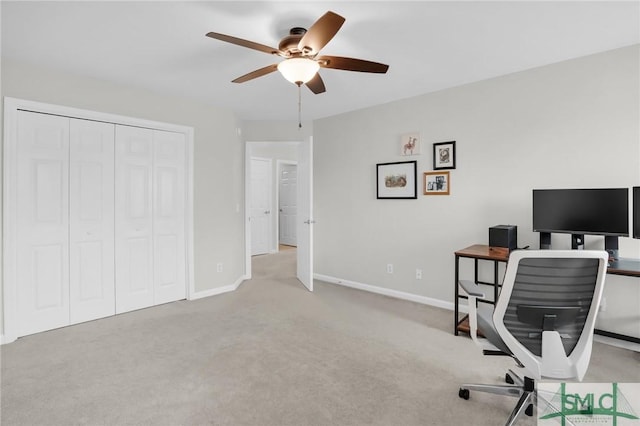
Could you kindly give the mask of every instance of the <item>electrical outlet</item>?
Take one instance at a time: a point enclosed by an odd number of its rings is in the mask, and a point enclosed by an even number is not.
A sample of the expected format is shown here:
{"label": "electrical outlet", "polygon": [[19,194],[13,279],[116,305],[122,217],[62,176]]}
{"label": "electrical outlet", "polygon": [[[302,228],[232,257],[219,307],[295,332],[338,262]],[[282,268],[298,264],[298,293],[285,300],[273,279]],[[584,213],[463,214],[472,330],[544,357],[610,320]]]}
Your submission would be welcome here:
{"label": "electrical outlet", "polygon": [[416,279],[422,279],[422,270],[420,269],[416,269]]}
{"label": "electrical outlet", "polygon": [[393,264],[387,264],[387,273],[392,274],[393,272]]}
{"label": "electrical outlet", "polygon": [[601,300],[599,308],[600,313],[601,312],[606,312],[607,308],[607,303],[606,298],[602,297]]}
{"label": "electrical outlet", "polygon": [[217,263],[217,272],[219,273],[223,271],[223,263]]}

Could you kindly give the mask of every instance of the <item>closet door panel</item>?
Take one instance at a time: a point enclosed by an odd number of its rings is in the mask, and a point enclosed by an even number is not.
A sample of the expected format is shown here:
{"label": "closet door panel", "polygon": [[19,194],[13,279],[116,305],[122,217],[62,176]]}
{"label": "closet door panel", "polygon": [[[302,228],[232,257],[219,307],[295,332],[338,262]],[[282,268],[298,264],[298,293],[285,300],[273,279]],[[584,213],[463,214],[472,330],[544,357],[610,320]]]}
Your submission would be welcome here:
{"label": "closet door panel", "polygon": [[114,148],[115,126],[109,123],[72,119],[70,123],[70,278],[71,324],[105,317],[115,314],[114,233]]}
{"label": "closet door panel", "polygon": [[153,201],[155,294],[155,303],[159,304],[184,299],[186,295],[186,258],[185,235],[185,205],[186,201],[185,182],[186,159],[185,152],[185,135],[171,132],[154,131],[154,194]]}
{"label": "closet door panel", "polygon": [[115,189],[115,235],[116,313],[121,313],[154,305],[153,257],[152,195],[153,149],[153,130],[124,126],[116,126]]}
{"label": "closet door panel", "polygon": [[69,324],[69,295],[68,206],[69,196],[68,151],[69,119],[55,116],[18,111],[17,180],[16,251],[17,304],[18,320],[17,335],[21,336],[55,328]]}

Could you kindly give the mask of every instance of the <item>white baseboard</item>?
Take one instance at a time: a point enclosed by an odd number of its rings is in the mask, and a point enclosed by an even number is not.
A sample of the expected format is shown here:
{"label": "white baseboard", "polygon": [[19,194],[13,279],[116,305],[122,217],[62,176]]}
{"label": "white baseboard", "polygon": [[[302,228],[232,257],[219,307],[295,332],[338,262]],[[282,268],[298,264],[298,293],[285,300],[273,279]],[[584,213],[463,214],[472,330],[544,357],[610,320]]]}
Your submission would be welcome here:
{"label": "white baseboard", "polygon": [[594,341],[621,348],[626,349],[637,352],[640,352],[640,344],[635,343],[600,335],[594,334]]}
{"label": "white baseboard", "polygon": [[[371,285],[320,274],[314,274],[314,279],[330,283],[361,290],[383,295],[395,298],[414,302],[426,305],[445,309],[453,311],[455,307],[453,303],[437,299],[391,289]],[[467,312],[466,306],[460,305],[460,312]]]}
{"label": "white baseboard", "polygon": [[[405,292],[385,288],[357,282],[334,277],[320,274],[314,274],[314,279],[347,287],[379,294],[395,298],[414,302],[422,304],[441,308],[454,311],[454,307],[453,303]],[[640,345],[632,342],[628,342],[616,339],[598,335],[594,335],[594,340],[606,344],[638,352],[640,352]],[[460,304],[459,309],[460,313],[468,313],[468,309],[466,304]]]}
{"label": "white baseboard", "polygon": [[227,286],[219,287],[213,289],[196,292],[189,297],[189,300],[195,300],[234,291],[238,289],[242,282],[244,282],[247,278],[246,276],[242,276],[236,280],[233,284]]}

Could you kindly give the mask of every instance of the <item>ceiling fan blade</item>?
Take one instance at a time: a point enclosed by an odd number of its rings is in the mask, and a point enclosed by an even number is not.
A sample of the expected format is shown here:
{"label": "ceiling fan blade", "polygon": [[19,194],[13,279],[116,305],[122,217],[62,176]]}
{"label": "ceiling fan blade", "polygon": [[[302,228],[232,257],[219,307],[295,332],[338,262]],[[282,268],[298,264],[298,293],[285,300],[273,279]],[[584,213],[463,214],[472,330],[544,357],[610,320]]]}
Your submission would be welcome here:
{"label": "ceiling fan blade", "polygon": [[298,49],[306,54],[310,53],[314,55],[318,53],[335,35],[339,30],[345,21],[345,18],[330,11],[329,11],[317,20],[307,31],[298,44]]}
{"label": "ceiling fan blade", "polygon": [[241,83],[263,76],[273,72],[277,70],[277,64],[273,64],[268,66],[267,66],[251,72],[235,79],[231,82],[237,83]]}
{"label": "ceiling fan blade", "polygon": [[316,73],[316,74],[310,81],[306,83],[306,86],[315,94],[320,94],[325,92],[326,91],[324,83],[319,73]]}
{"label": "ceiling fan blade", "polygon": [[212,32],[210,32],[205,35],[208,37],[216,39],[237,45],[264,52],[270,54],[280,54],[279,50],[272,47],[239,38],[223,34]]}
{"label": "ceiling fan blade", "polygon": [[389,67],[388,65],[380,63],[358,59],[353,58],[330,56],[322,56],[316,59],[320,66],[324,68],[336,69],[361,72],[374,73],[386,73]]}

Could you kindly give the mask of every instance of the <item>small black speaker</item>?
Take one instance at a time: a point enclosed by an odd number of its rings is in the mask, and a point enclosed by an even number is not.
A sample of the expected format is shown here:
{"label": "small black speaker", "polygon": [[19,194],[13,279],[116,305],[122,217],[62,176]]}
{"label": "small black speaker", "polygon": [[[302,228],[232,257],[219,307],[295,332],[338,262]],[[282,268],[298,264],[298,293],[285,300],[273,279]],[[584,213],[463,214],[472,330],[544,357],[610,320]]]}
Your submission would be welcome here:
{"label": "small black speaker", "polygon": [[497,225],[489,228],[489,247],[502,247],[507,248],[511,251],[517,249],[517,226],[511,225]]}

